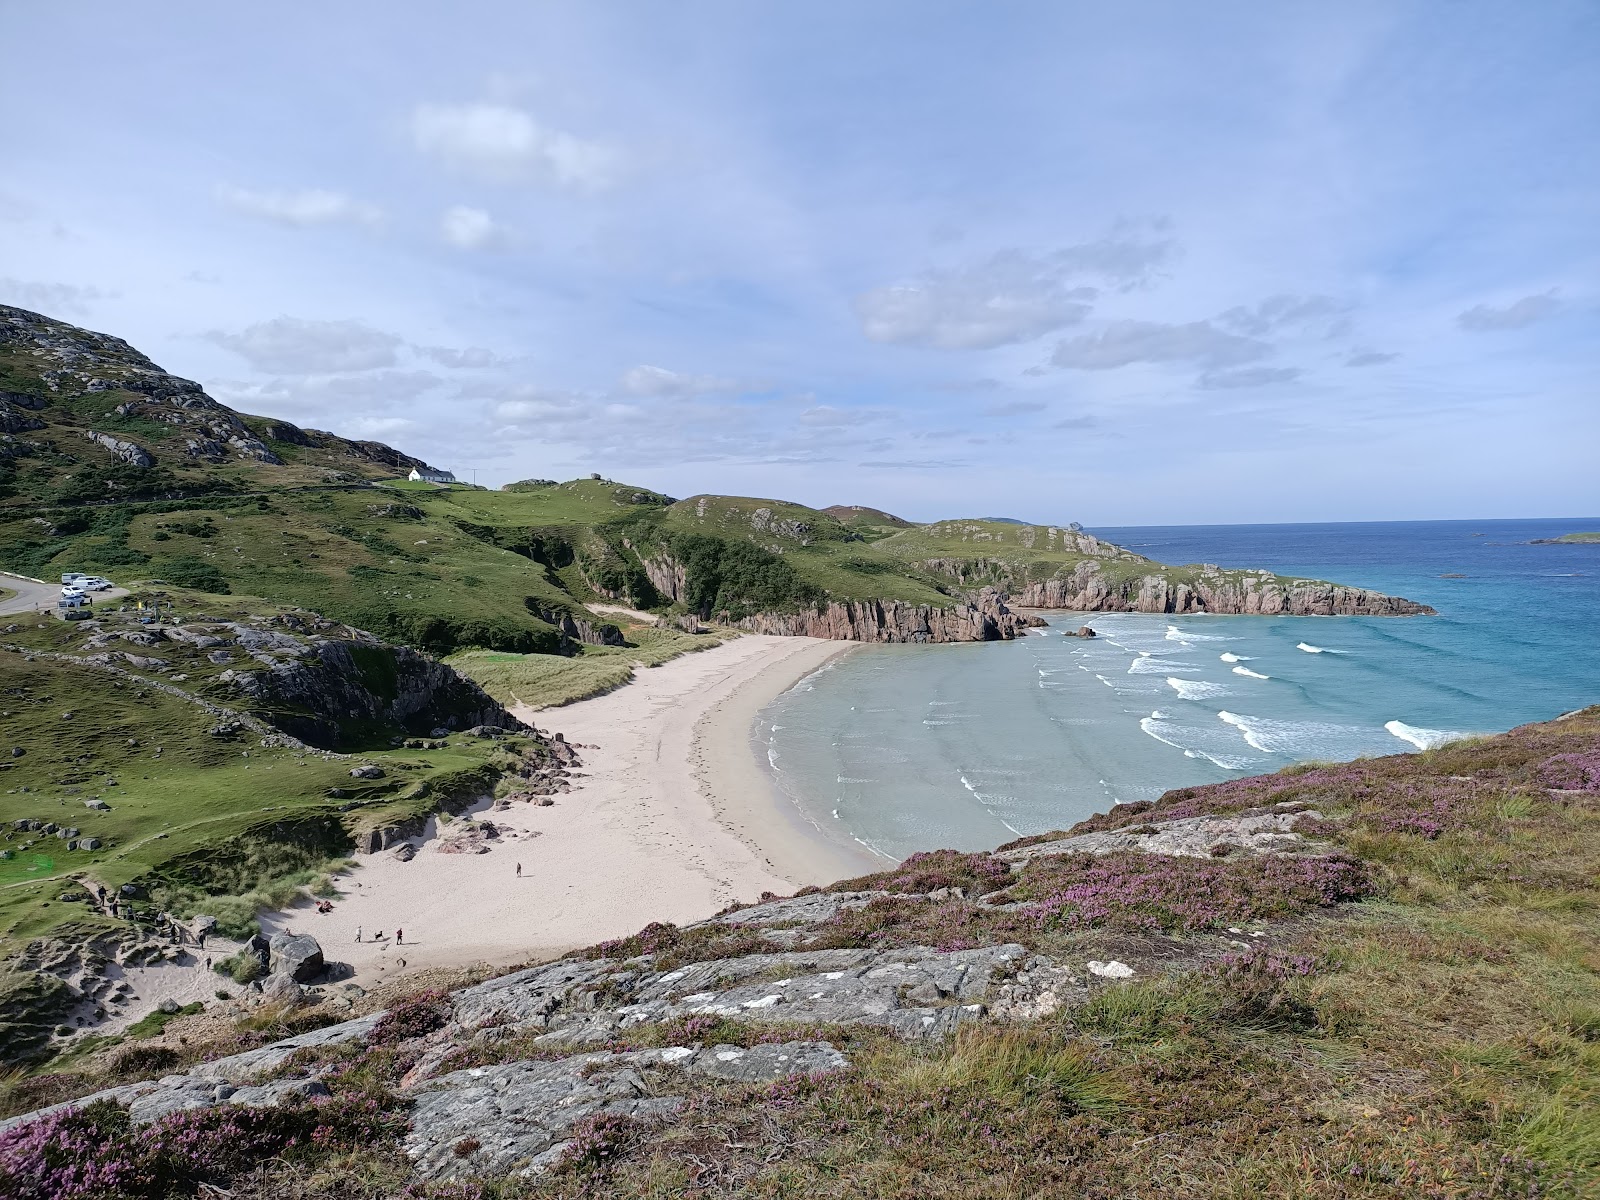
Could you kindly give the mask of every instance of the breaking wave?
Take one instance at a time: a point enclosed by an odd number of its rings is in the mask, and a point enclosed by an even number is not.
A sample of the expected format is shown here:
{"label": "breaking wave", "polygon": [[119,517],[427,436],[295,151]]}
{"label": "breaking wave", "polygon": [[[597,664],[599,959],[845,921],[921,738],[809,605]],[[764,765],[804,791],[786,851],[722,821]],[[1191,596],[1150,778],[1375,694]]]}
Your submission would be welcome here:
{"label": "breaking wave", "polygon": [[1411,744],[1420,750],[1428,750],[1470,735],[1461,732],[1413,727],[1396,720],[1391,720],[1383,727],[1392,735]]}
{"label": "breaking wave", "polygon": [[1233,673],[1242,676],[1262,680],[1268,680],[1270,676],[1256,672],[1248,668],[1241,666],[1236,666],[1232,668]]}
{"label": "breaking wave", "polygon": [[1228,689],[1223,686],[1202,681],[1180,679],[1175,677],[1168,677],[1165,681],[1178,695],[1181,699],[1199,701],[1229,694]]}

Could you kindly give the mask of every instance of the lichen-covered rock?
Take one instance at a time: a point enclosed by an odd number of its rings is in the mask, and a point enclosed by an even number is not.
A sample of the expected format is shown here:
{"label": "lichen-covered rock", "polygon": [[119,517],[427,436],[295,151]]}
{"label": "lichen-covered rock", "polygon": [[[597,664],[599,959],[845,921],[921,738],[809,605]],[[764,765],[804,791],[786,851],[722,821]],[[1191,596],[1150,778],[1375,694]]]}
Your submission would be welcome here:
{"label": "lichen-covered rock", "polygon": [[565,1148],[567,1135],[580,1121],[602,1115],[636,1118],[668,1118],[682,1106],[683,1097],[671,1093],[686,1074],[754,1082],[839,1071],[849,1063],[844,1055],[826,1042],[788,1042],[747,1048],[682,1046],[621,1053],[603,1052],[578,1055],[552,1062],[524,1061],[457,1071],[428,1081],[414,1092],[410,1132],[403,1144],[419,1175],[432,1179],[536,1172],[553,1164]]}
{"label": "lichen-covered rock", "polygon": [[269,943],[269,970],[272,974],[288,976],[297,983],[307,983],[323,972],[326,966],[322,949],[315,938],[307,934],[296,935],[281,933],[272,936]]}
{"label": "lichen-covered rock", "polygon": [[1311,841],[1293,829],[1301,817],[1316,818],[1321,814],[1303,810],[1247,816],[1206,816],[1178,819],[1060,838],[996,853],[994,857],[1019,866],[1034,858],[1080,853],[1105,854],[1131,850],[1177,857],[1215,857],[1232,853],[1263,854],[1326,853],[1327,846]]}

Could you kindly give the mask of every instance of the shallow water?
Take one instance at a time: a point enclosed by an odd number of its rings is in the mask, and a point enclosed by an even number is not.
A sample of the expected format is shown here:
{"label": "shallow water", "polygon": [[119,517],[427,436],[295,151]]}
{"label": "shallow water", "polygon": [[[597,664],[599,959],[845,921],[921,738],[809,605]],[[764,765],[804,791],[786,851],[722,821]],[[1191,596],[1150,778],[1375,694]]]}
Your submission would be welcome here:
{"label": "shallow water", "polygon": [[[1412,618],[1304,618],[1051,613],[1043,636],[986,645],[867,646],[815,674],[765,709],[758,730],[779,785],[816,825],[894,857],[936,846],[984,849],[1021,834],[1060,828],[1119,801],[1152,798],[1169,788],[1273,770],[1291,762],[1415,751],[1458,734],[1498,731],[1600,701],[1600,546],[1529,546],[1530,539],[1600,527],[1600,517],[1563,520],[1106,529],[1092,531],[1159,560],[1256,567],[1376,588],[1434,605],[1439,616]],[[1102,636],[1090,641],[1061,635],[1085,622]]]}

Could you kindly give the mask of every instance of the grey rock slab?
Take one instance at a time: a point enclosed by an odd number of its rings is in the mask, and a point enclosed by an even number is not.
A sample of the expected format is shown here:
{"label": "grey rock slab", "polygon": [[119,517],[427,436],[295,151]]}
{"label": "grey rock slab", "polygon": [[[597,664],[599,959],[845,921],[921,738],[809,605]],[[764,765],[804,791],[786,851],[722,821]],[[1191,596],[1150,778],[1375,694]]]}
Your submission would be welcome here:
{"label": "grey rock slab", "polygon": [[861,908],[889,894],[881,891],[818,893],[766,902],[712,918],[699,924],[762,925],[796,922],[813,925],[829,919],[844,911]]}
{"label": "grey rock slab", "polygon": [[1321,852],[1325,847],[1293,831],[1300,817],[1316,817],[1321,814],[1306,810],[1292,813],[1276,813],[1251,816],[1204,816],[1156,822],[1120,829],[1079,835],[996,853],[996,857],[1018,866],[1036,858],[1078,853],[1105,854],[1130,850],[1168,856],[1211,857],[1218,846],[1254,855]]}
{"label": "grey rock slab", "polygon": [[269,943],[269,969],[272,974],[288,976],[297,983],[309,982],[326,968],[322,949],[314,937],[304,934],[297,935],[280,933],[272,936]]}
{"label": "grey rock slab", "polygon": [[552,1062],[526,1061],[456,1071],[426,1082],[412,1093],[411,1130],[403,1145],[419,1176],[429,1179],[536,1173],[556,1162],[574,1125],[600,1114],[637,1118],[669,1119],[682,1106],[675,1073],[756,1082],[841,1070],[849,1064],[844,1054],[823,1042],[791,1042],[753,1047],[673,1047],[643,1051],[582,1054]]}

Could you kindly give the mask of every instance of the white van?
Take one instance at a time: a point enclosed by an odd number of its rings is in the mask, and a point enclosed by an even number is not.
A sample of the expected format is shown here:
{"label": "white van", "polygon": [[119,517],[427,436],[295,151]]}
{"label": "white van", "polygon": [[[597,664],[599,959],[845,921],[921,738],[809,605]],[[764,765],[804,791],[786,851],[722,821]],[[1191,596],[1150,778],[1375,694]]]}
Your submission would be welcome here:
{"label": "white van", "polygon": [[79,584],[88,577],[84,573],[74,572],[68,572],[61,575],[61,583],[64,585],[74,585]]}
{"label": "white van", "polygon": [[87,591],[103,591],[110,590],[113,586],[111,582],[103,577],[95,576],[83,576],[76,585]]}

